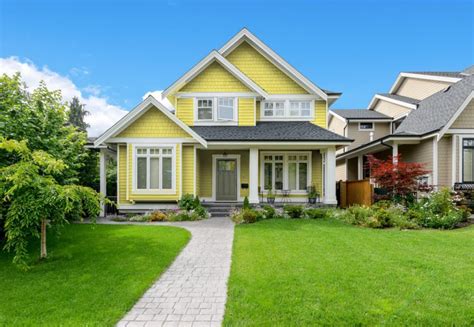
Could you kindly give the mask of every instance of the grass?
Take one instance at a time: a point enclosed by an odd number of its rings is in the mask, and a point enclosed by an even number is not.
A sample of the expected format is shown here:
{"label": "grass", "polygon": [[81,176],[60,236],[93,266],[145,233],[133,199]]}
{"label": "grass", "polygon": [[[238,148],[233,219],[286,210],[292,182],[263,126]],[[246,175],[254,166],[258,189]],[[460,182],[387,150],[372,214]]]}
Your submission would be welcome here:
{"label": "grass", "polygon": [[419,231],[379,230],[356,227],[332,220],[270,220],[248,225],[236,226],[229,292],[224,324],[228,326],[377,325],[474,326],[474,226],[452,231],[423,230]]}
{"label": "grass", "polygon": [[[84,225],[71,225],[63,229],[59,238],[52,233],[48,233],[48,261],[37,261],[29,272],[22,272],[11,264],[11,256],[0,251],[0,326],[112,326],[128,311],[144,292],[171,263],[190,238],[190,233],[182,229],[171,227]],[[39,240],[33,244],[39,248]],[[35,251],[36,259],[40,254]]]}

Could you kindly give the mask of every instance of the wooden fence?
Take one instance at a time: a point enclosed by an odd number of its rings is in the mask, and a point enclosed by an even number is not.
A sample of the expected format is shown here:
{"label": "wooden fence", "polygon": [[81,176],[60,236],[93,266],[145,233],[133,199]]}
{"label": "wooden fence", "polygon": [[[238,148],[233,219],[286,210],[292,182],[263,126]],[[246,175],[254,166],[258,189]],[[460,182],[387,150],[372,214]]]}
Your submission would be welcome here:
{"label": "wooden fence", "polygon": [[373,204],[373,185],[367,180],[359,180],[355,181],[342,181],[338,182],[338,191],[339,203],[340,207],[345,208],[352,205],[357,204],[362,205],[369,206]]}

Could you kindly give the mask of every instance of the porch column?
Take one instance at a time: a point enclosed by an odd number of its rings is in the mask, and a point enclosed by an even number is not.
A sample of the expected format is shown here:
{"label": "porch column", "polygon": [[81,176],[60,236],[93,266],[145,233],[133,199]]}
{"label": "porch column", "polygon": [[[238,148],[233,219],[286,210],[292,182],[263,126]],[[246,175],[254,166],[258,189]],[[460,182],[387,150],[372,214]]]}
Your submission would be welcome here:
{"label": "porch column", "polygon": [[249,151],[249,202],[252,203],[259,203],[258,186],[258,148],[250,148]]}
{"label": "porch column", "polygon": [[[106,149],[100,149],[99,157],[100,167],[100,193],[102,193],[105,197],[106,195]],[[105,216],[105,205],[103,202],[101,205],[101,209],[100,216],[103,217]]]}
{"label": "porch column", "polygon": [[325,192],[324,203],[333,205],[337,204],[336,191],[336,163],[335,148],[331,147],[326,150],[325,173]]}
{"label": "porch column", "polygon": [[395,141],[392,147],[392,158],[394,165],[397,161],[398,151],[398,145]]}

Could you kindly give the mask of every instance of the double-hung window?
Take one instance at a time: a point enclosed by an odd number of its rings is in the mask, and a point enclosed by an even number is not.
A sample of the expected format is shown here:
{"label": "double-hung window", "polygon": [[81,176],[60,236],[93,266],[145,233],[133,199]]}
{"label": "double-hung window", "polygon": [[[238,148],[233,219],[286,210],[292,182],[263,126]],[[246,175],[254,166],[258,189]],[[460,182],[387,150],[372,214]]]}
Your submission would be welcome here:
{"label": "double-hung window", "polygon": [[209,122],[236,121],[236,98],[232,97],[211,97],[209,98],[200,98],[196,99],[196,110],[197,122]]}
{"label": "double-hung window", "polygon": [[474,139],[463,139],[463,164],[462,162],[463,168],[462,174],[463,178],[462,181],[465,183],[469,183],[474,182]]}
{"label": "double-hung window", "polygon": [[264,116],[267,117],[284,117],[285,115],[285,102],[283,101],[275,101],[271,102],[264,102]]}
{"label": "double-hung window", "polygon": [[311,115],[311,102],[309,101],[290,101],[290,117],[310,117]]}
{"label": "double-hung window", "polygon": [[310,161],[309,154],[305,153],[287,152],[289,153],[263,154],[263,190],[283,190],[285,189],[298,192],[299,191],[306,191],[308,186]]}
{"label": "double-hung window", "polygon": [[171,190],[173,187],[173,148],[163,147],[136,147],[136,190]]}
{"label": "double-hung window", "polygon": [[272,120],[285,119],[308,119],[308,120],[313,118],[314,105],[312,100],[284,100],[272,101],[266,100],[262,102],[261,109],[262,114],[261,115],[262,119]]}

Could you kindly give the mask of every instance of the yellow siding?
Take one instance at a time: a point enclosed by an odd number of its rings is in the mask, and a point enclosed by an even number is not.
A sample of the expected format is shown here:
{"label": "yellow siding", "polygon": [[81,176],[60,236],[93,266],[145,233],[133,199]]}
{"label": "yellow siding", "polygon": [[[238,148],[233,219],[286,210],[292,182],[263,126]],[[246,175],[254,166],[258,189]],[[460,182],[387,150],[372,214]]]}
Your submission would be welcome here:
{"label": "yellow siding", "polygon": [[226,57],[234,65],[267,92],[271,94],[307,94],[308,92],[296,83],[277,67],[246,42],[243,42]]}
{"label": "yellow siding", "polygon": [[126,191],[127,183],[126,185],[127,167],[127,147],[124,145],[119,145],[118,152],[118,204],[129,204],[129,203],[126,199]]}
{"label": "yellow siding", "polygon": [[261,120],[260,119],[261,112],[260,111],[260,101],[256,101],[256,113],[257,121]]}
{"label": "yellow siding", "polygon": [[183,194],[194,194],[194,146],[183,146],[182,160],[183,182]]}
{"label": "yellow siding", "polygon": [[255,99],[253,98],[239,98],[238,101],[238,124],[241,126],[254,126],[255,124]]}
{"label": "yellow siding", "polygon": [[251,90],[242,83],[218,63],[214,62],[208,67],[178,91],[181,92],[251,92]]}
{"label": "yellow siding", "polygon": [[198,150],[197,149],[195,153],[196,155],[196,192],[197,194],[195,195],[201,195],[199,194],[200,188],[200,183],[201,179],[200,174],[200,151]]}
{"label": "yellow siding", "polygon": [[143,201],[175,201],[179,200],[180,185],[181,177],[181,152],[180,145],[176,145],[176,158],[175,162],[176,178],[176,187],[175,191],[171,194],[144,194],[134,193],[132,185],[133,177],[134,172],[132,168],[133,162],[133,147],[128,145],[128,163],[129,169],[128,180],[128,184],[129,200],[138,202]]}
{"label": "yellow siding", "polygon": [[163,114],[159,109],[151,108],[116,137],[128,137],[143,138],[158,137],[171,138],[182,137],[187,138],[191,136],[174,122]]}
{"label": "yellow siding", "polygon": [[322,177],[322,158],[321,154],[319,150],[315,150],[317,151],[312,151],[312,183],[320,193],[322,198],[322,186],[323,182]]}
{"label": "yellow siding", "polygon": [[178,98],[177,101],[176,116],[181,120],[188,126],[192,126],[194,122],[194,99],[192,98]]}
{"label": "yellow siding", "polygon": [[327,128],[327,113],[326,102],[324,101],[315,101],[315,118],[313,122],[314,124],[324,128]]}

